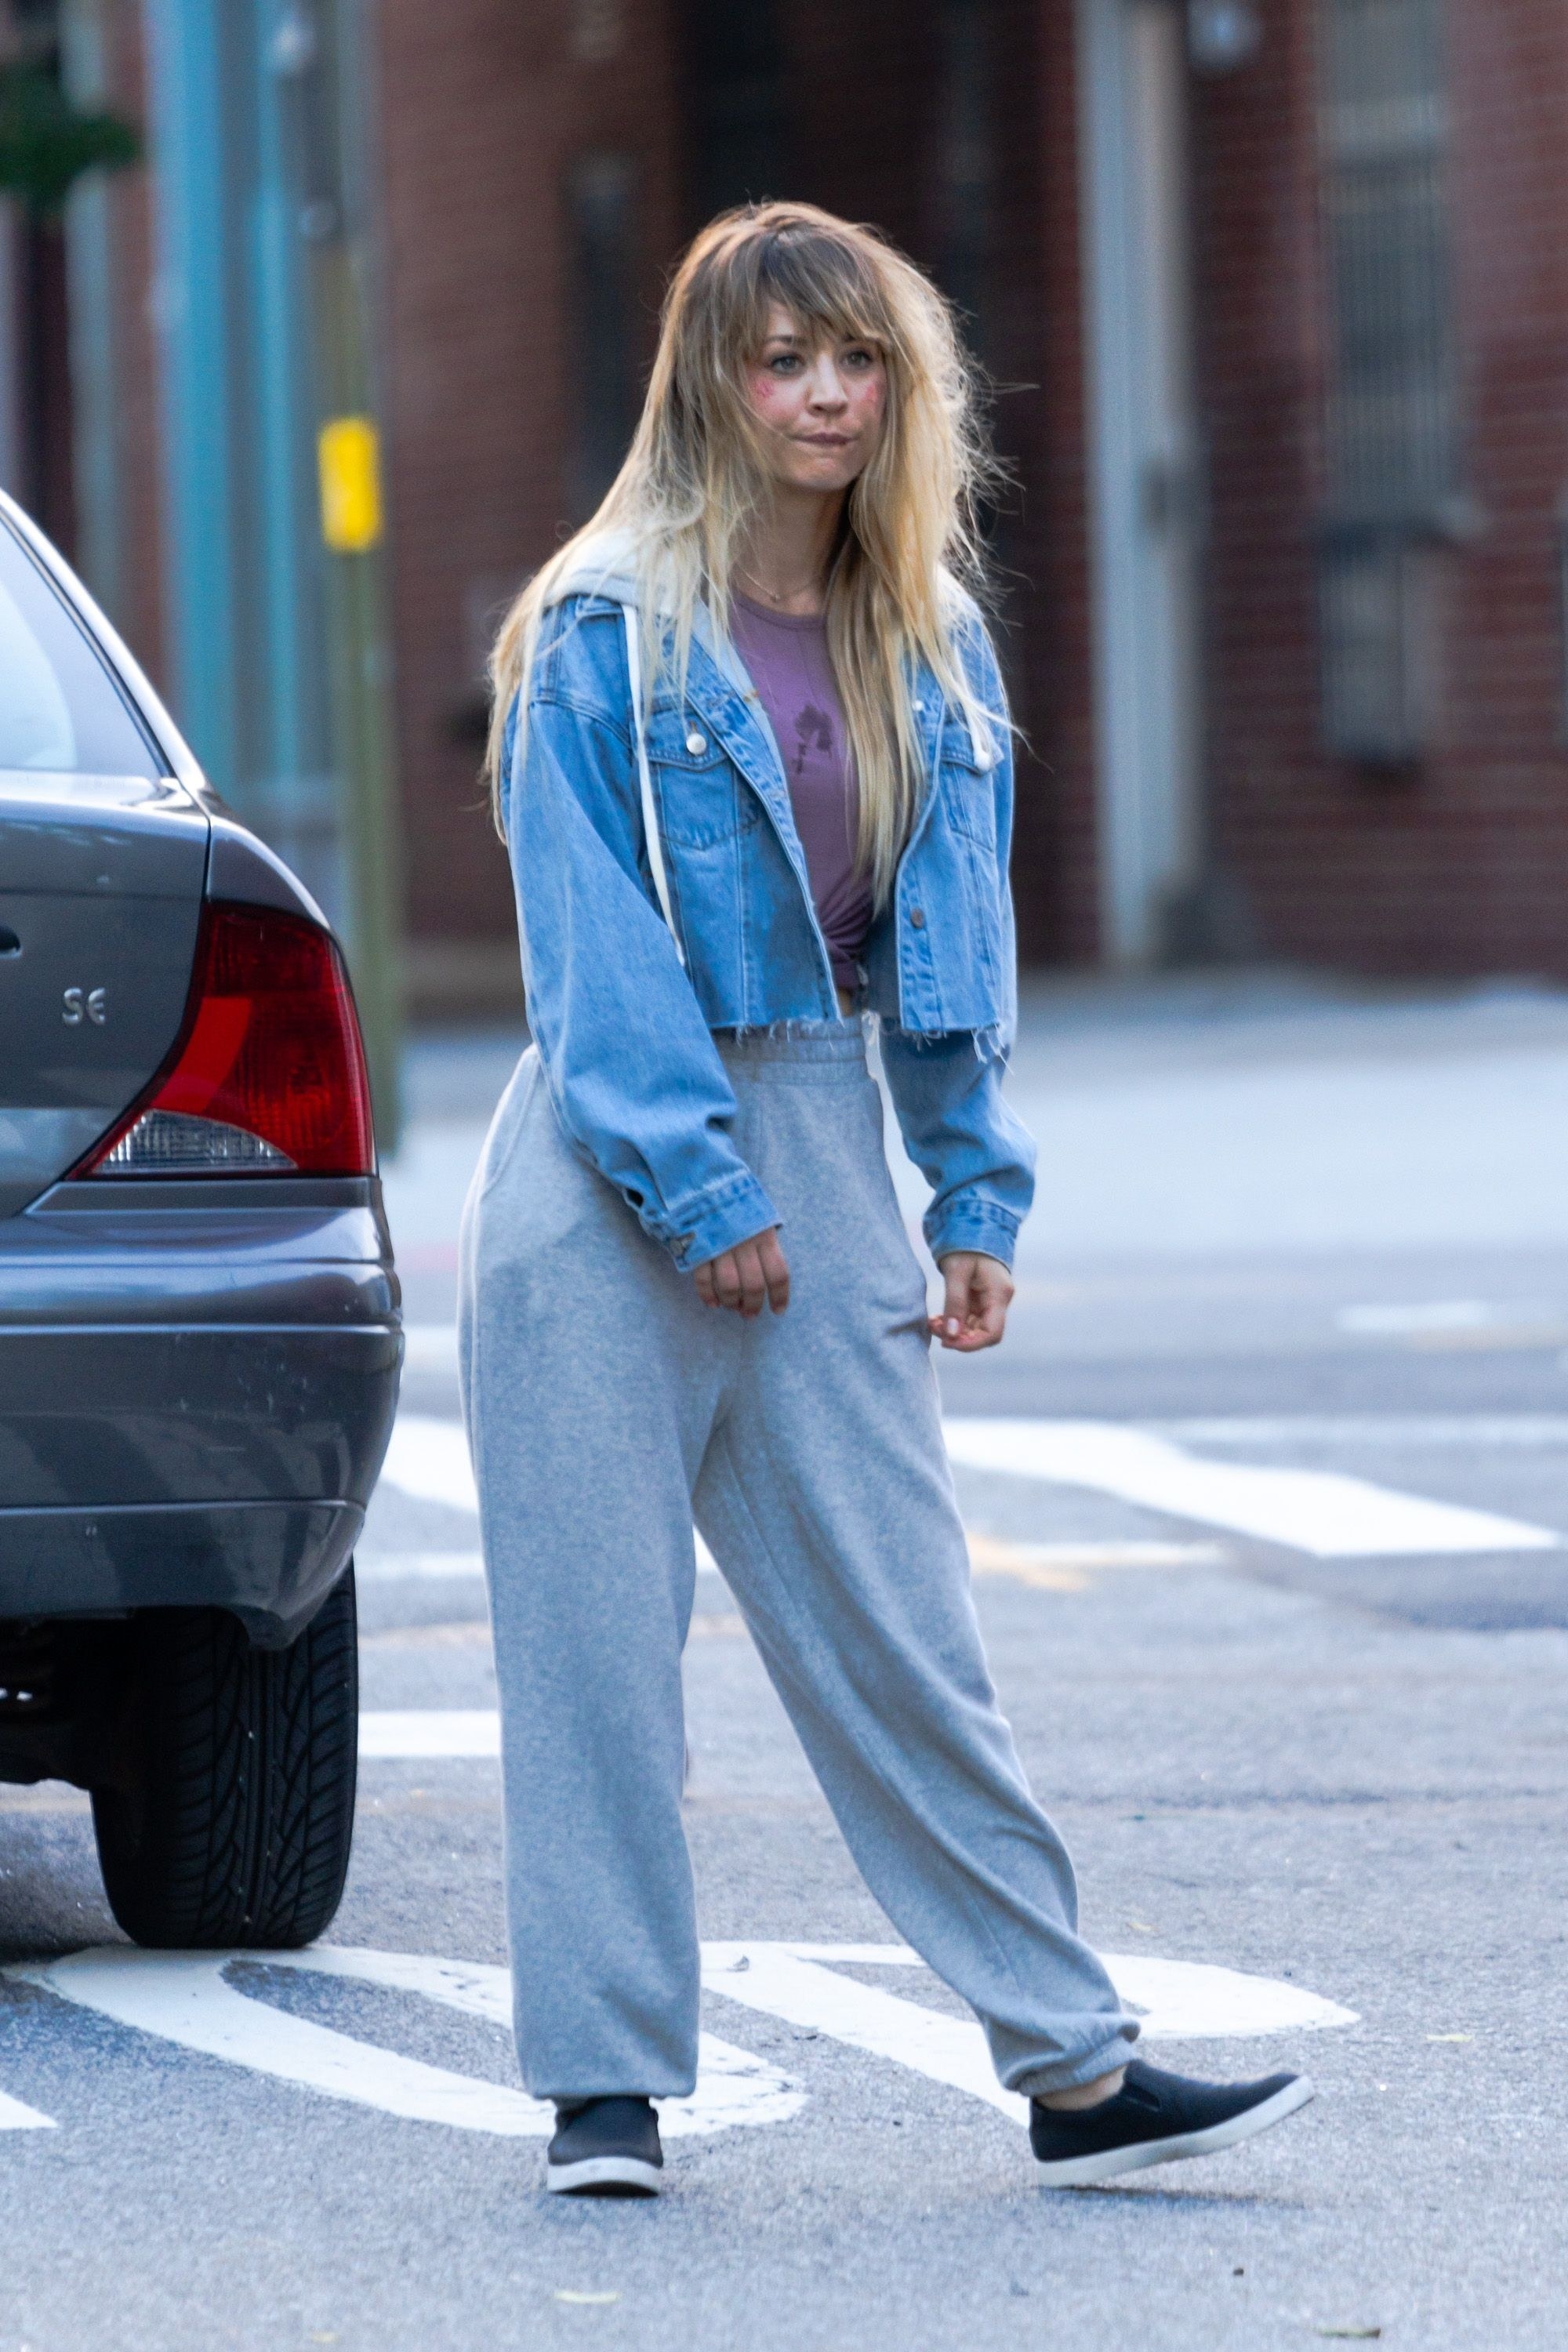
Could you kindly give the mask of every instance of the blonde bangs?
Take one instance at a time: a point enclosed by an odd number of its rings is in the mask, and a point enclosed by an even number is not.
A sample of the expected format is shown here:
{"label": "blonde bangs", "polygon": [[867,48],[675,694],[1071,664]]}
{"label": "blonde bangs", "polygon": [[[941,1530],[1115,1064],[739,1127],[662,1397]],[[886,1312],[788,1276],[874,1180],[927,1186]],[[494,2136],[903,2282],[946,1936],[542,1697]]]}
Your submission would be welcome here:
{"label": "blonde bangs", "polygon": [[507,713],[531,673],[542,614],[594,542],[611,531],[628,542],[637,576],[647,679],[667,672],[683,694],[697,605],[706,603],[719,634],[727,637],[734,559],[769,488],[762,434],[745,393],[744,365],[760,350],[773,307],[784,308],[805,339],[874,342],[888,362],[889,398],[878,452],[851,489],[825,602],[827,635],[860,788],[858,856],[879,907],[888,899],[921,784],[920,740],[911,698],[915,664],[923,659],[984,746],[999,718],[978,706],[953,641],[963,594],[984,584],[974,505],[1000,474],[979,425],[975,380],[945,300],[927,278],[876,233],[804,205],[774,204],[721,215],[691,245],[670,285],[643,414],[623,467],[595,516],[529,583],[504,622],[490,661],[494,698],[488,766],[500,824],[501,745]]}

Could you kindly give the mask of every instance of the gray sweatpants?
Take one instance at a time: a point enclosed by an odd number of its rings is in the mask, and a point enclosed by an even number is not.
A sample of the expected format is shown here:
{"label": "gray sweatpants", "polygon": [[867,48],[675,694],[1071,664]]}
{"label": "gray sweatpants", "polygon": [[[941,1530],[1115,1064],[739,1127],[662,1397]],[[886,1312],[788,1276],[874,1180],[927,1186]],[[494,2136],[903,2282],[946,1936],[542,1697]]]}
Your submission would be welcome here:
{"label": "gray sweatpants", "polygon": [[924,1279],[904,1232],[883,1152],[880,1102],[858,1027],[721,1044],[740,1104],[734,1140],[780,1210],[793,1286],[788,1311],[752,1321],[710,1307],[562,1134],[536,1052],[526,1053],[498,1111],[465,1213],[460,1314],[465,1408],[478,1482],[501,1708],[507,1890],[520,2067],[535,2096],[687,2095],[694,2084],[699,2021],[699,1954],[691,1874],[681,1821],[684,1739],[680,1660],[694,1594],[693,1517],[720,1563],[860,1871],[897,1930],[982,2019],[1002,2083],[1025,2092],[1072,2087],[1123,2063],[1135,2032],[1097,1957],[1077,1937],[1075,1879],[1061,1841],[1031,1796],[986,1672],[929,1360]]}

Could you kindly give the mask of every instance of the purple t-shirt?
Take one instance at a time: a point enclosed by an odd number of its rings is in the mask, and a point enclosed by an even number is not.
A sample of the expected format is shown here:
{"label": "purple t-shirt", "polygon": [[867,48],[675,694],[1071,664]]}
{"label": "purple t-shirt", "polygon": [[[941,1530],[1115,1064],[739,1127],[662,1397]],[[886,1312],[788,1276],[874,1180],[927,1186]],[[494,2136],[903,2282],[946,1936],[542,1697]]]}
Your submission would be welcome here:
{"label": "purple t-shirt", "polygon": [[857,782],[838,691],[829,658],[823,618],[777,614],[731,592],[731,635],[773,726],[784,761],[795,824],[805,855],[816,908],[838,986],[853,989],[872,910],[870,881],[855,867],[855,845],[858,814]]}

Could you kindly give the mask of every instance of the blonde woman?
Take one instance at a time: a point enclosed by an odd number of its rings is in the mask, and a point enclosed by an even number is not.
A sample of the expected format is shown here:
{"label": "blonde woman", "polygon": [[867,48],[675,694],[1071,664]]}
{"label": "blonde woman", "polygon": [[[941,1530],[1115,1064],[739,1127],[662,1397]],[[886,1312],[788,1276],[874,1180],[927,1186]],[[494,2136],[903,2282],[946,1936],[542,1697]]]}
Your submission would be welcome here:
{"label": "blonde woman", "polygon": [[[672,283],[641,425],[604,506],[523,592],[497,644],[491,774],[515,877],[532,1042],[499,1109],[466,1213],[462,1311],[465,1406],[477,1470],[502,1714],[509,1922],[522,2077],[559,2110],[546,2172],[551,2189],[648,2194],[662,2177],[655,2099],[690,2095],[699,2038],[699,1947],[682,1818],[681,1653],[693,1601],[693,1518],[724,1571],[859,1868],[897,1929],[981,2018],[1002,2083],[1029,2095],[1040,2178],[1065,2186],[1239,2140],[1305,2103],[1306,2081],[1193,2084],[1130,2059],[1138,2027],[1076,1928],[1075,1881],[1061,1842],[1030,1794],[985,1670],[941,1430],[929,1344],[971,1353],[1002,1339],[1015,1236],[1031,1199],[1033,1148],[1001,1094],[1016,998],[1008,885],[1013,761],[1002,684],[977,605],[971,496],[984,463],[950,313],[927,279],[876,236],[800,205],[728,214],[698,236]],[[906,1145],[932,1188],[925,1231],[945,1292],[934,1318],[894,1200],[864,1043],[870,1015]]]}

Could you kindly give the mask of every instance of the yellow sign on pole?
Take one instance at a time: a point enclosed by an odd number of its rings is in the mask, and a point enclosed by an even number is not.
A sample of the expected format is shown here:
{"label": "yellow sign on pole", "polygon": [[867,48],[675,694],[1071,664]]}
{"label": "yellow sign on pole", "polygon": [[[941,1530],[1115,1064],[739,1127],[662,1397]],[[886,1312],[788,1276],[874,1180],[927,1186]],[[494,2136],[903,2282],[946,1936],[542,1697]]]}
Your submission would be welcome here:
{"label": "yellow sign on pole", "polygon": [[341,552],[361,552],[374,547],[382,534],[382,509],[377,430],[372,419],[362,415],[330,419],[320,430],[318,446],[322,539],[329,549]]}

